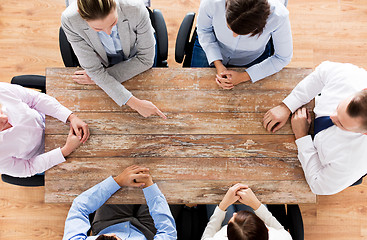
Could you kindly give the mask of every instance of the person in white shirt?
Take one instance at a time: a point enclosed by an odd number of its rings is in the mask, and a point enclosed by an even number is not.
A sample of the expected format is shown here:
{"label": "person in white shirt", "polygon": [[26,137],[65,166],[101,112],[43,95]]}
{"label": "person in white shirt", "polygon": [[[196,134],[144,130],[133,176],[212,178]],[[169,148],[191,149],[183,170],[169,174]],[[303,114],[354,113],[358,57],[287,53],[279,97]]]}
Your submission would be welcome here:
{"label": "person in white shirt", "polygon": [[[238,183],[229,189],[218,206],[216,208],[206,228],[205,229],[201,239],[204,240],[232,240],[236,239],[261,240],[292,240],[291,236],[277,220],[257,198],[250,188],[246,185]],[[229,220],[228,225],[221,227],[222,223],[225,218],[227,208],[238,201],[250,207],[254,210],[255,214],[248,211],[241,211],[233,214],[233,217]]]}
{"label": "person in white shirt", "polygon": [[[279,71],[287,65],[291,60],[293,53],[292,37],[288,11],[284,5],[283,1],[275,0],[201,0],[197,21],[197,33],[198,37],[195,42],[192,55],[191,67],[208,67],[214,65],[217,71],[216,81],[219,86],[225,89],[230,89],[242,82],[250,81],[255,82]],[[238,71],[228,70],[227,67],[247,67],[246,71]]]}
{"label": "person in white shirt", "polygon": [[[269,110],[264,116],[263,125],[269,131],[275,132],[286,123],[291,113],[294,113],[291,119],[292,129],[295,135],[298,152],[298,157],[302,165],[306,179],[311,189],[315,194],[324,195],[329,195],[337,193],[350,186],[367,173],[367,163],[366,159],[367,153],[367,90],[367,71],[349,63],[338,63],[326,61],[322,63],[308,76],[297,85],[290,95],[286,97],[280,105]],[[315,135],[314,139],[308,134],[311,122],[311,118],[306,108],[300,108],[311,100],[315,97]],[[324,128],[319,128],[318,119],[328,118],[330,115],[330,124]]]}

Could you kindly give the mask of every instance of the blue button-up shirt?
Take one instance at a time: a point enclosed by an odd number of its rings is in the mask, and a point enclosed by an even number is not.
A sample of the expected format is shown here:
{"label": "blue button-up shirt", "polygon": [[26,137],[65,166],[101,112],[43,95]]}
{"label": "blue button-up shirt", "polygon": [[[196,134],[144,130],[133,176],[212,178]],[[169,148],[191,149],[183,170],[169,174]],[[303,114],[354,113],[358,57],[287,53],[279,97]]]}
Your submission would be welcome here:
{"label": "blue button-up shirt", "polygon": [[110,35],[109,35],[103,31],[99,31],[98,33],[99,39],[100,37],[101,42],[105,49],[107,54],[117,54],[119,50],[120,52],[122,49],[121,43],[117,28],[117,23],[116,25],[112,27],[112,30]]}
{"label": "blue button-up shirt", "polygon": [[[106,202],[120,187],[111,176],[107,179],[86,191],[74,199],[73,203],[69,211],[65,224],[63,240],[74,240],[95,239],[99,236],[87,236],[87,231],[90,229],[89,214],[94,212]],[[149,210],[154,222],[157,232],[154,239],[165,239],[170,240],[177,239],[177,234],[175,226],[175,223],[165,198],[156,184],[143,189]],[[145,236],[135,227],[129,222],[129,221],[113,225],[112,225],[102,230],[99,234],[108,234],[113,233],[122,240],[128,239],[141,240],[146,240]]]}
{"label": "blue button-up shirt", "polygon": [[243,66],[250,63],[262,55],[269,40],[272,36],[275,51],[274,55],[266,59],[260,63],[252,66],[246,70],[254,83],[255,82],[279,71],[289,63],[292,57],[293,51],[292,38],[289,17],[289,12],[279,0],[268,0],[271,12],[267,20],[267,23],[261,35],[256,35],[252,37],[249,35],[240,35],[233,38],[233,32],[228,28],[225,15],[225,0],[202,0],[200,5],[197,22],[197,30],[199,42],[206,54],[209,64],[211,64],[216,60],[221,60],[224,65]]}

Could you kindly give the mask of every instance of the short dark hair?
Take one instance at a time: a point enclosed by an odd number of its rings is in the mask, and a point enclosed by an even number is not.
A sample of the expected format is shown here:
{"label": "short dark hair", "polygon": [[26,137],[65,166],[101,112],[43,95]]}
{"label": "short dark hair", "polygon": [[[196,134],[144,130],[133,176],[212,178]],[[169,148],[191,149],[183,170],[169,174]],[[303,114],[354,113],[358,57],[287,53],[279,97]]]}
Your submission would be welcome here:
{"label": "short dark hair", "polygon": [[363,130],[367,130],[367,89],[365,89],[355,94],[354,96],[348,105],[346,110],[349,116],[354,118],[359,117],[362,119],[362,126]]}
{"label": "short dark hair", "polygon": [[234,220],[228,223],[227,230],[227,235],[229,240],[268,240],[268,230],[263,221],[257,216],[254,213],[246,211],[240,211],[235,215]]}
{"label": "short dark hair", "polygon": [[77,0],[77,2],[79,13],[82,18],[86,20],[92,20],[103,19],[110,14],[111,10],[112,10],[116,8],[116,4],[115,0]]}
{"label": "short dark hair", "polygon": [[228,25],[233,32],[240,35],[244,35],[251,34],[252,37],[258,34],[261,35],[266,24],[268,17],[270,14],[270,6],[267,0],[226,0],[226,20]]}
{"label": "short dark hair", "polygon": [[101,235],[97,237],[96,240],[117,240],[117,238],[113,236],[109,236]]}

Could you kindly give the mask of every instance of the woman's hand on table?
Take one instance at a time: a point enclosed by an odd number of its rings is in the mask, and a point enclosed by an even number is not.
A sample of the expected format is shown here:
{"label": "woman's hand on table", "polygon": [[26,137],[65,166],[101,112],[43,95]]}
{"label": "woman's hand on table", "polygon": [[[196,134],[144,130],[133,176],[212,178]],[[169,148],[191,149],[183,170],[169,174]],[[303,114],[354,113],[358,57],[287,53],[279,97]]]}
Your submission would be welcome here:
{"label": "woman's hand on table", "polygon": [[72,79],[76,82],[80,84],[94,84],[96,83],[92,80],[91,79],[88,75],[85,70],[79,70],[74,72],[74,75],[72,75]]}
{"label": "woman's hand on table", "polygon": [[89,137],[90,135],[90,133],[88,125],[74,114],[72,112],[68,118],[69,123],[70,121],[70,125],[73,130],[75,134],[79,139],[82,143],[85,143]]}
{"label": "woman's hand on table", "polygon": [[70,130],[65,144],[61,149],[61,151],[64,157],[68,156],[69,155],[76,149],[81,145],[81,141],[80,141],[79,137],[74,134],[74,131],[70,125]]}
{"label": "woman's hand on table", "polygon": [[242,189],[248,188],[248,186],[243,184],[238,183],[233,186],[229,188],[229,189],[223,198],[219,205],[219,207],[222,211],[226,211],[227,208],[234,203],[240,199],[240,196],[237,195],[237,192]]}
{"label": "woman's hand on table", "polygon": [[148,117],[152,115],[157,115],[165,119],[167,118],[152,102],[145,100],[141,100],[133,96],[127,101],[126,105],[127,105],[136,111],[141,115],[144,117]]}

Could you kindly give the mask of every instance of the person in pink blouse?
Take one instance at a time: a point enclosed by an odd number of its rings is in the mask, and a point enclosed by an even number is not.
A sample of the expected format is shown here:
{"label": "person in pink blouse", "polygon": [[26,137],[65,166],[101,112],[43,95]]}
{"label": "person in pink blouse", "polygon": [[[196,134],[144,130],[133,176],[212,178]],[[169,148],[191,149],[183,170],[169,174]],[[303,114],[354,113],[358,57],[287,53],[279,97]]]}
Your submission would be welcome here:
{"label": "person in pink blouse", "polygon": [[[87,124],[80,119],[68,109],[60,104],[56,99],[45,94],[32,90],[24,88],[18,85],[0,82],[0,173],[16,177],[28,177],[36,174],[41,173],[58,164],[64,162],[66,157],[88,139],[89,135],[89,129]],[[45,114],[54,117],[65,123],[70,121],[70,131],[64,146],[45,153],[44,150]]]}

